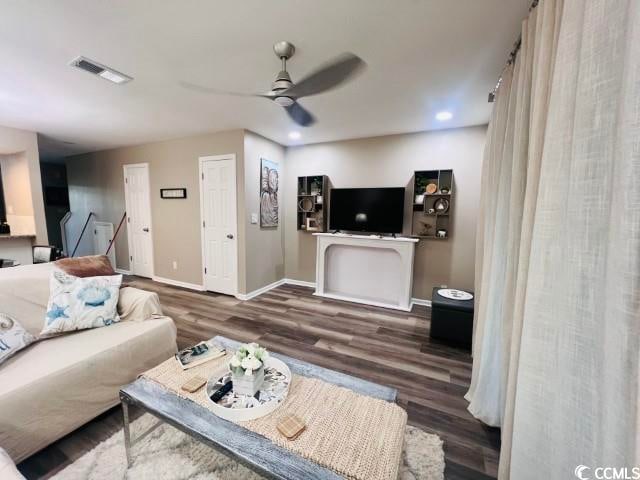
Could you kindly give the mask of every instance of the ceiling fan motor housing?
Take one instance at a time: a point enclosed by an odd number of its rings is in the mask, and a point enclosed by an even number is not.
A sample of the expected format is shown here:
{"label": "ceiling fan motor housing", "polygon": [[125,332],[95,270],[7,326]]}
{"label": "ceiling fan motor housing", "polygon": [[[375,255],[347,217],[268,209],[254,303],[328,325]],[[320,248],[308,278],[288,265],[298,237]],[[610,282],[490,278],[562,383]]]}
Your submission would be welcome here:
{"label": "ceiling fan motor housing", "polygon": [[293,86],[289,73],[285,70],[281,70],[278,74],[275,80],[272,85],[272,90],[276,95],[273,99],[278,105],[285,107],[290,106],[294,101],[291,97],[285,96],[277,96],[278,92],[285,91]]}
{"label": "ceiling fan motor housing", "polygon": [[272,85],[272,90],[276,92],[280,90],[284,90],[289,88],[293,86],[290,76],[288,72],[283,70],[279,72],[276,78]]}

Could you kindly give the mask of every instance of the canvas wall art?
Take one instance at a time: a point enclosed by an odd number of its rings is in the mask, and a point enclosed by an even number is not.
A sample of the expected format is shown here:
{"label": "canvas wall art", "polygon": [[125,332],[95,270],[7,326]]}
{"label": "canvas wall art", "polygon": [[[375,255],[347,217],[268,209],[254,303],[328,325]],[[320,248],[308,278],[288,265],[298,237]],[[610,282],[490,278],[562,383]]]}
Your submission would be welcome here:
{"label": "canvas wall art", "polygon": [[278,205],[279,171],[277,163],[263,158],[261,160],[261,175],[260,206],[260,227],[278,227]]}

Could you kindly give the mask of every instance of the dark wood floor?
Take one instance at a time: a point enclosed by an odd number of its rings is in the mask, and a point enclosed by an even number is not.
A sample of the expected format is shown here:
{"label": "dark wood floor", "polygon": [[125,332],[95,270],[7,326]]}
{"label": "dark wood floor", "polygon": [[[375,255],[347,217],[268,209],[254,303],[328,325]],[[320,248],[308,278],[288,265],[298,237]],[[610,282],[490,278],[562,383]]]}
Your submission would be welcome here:
{"label": "dark wood floor", "polygon": [[[483,479],[496,477],[499,451],[499,430],[487,427],[469,415],[464,397],[469,385],[471,370],[471,358],[468,352],[432,341],[429,337],[430,309],[416,305],[410,314],[315,297],[309,288],[286,285],[272,290],[249,301],[241,302],[232,297],[190,291],[153,282],[145,279],[131,278],[131,285],[158,292],[165,312],[174,319],[178,328],[178,347],[187,346],[219,334],[242,341],[256,341],[272,350],[377,382],[396,387],[399,392],[398,403],[408,411],[409,423],[443,438],[446,458],[446,479]],[[121,411],[116,407],[20,464],[19,468],[28,479],[46,478],[57,472],[121,428]]]}

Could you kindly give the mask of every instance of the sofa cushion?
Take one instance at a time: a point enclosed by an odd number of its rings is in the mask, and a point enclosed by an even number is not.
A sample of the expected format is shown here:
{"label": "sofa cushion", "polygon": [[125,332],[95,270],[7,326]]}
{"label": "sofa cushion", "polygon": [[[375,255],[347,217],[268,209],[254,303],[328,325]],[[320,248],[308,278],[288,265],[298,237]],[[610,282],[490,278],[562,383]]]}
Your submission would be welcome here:
{"label": "sofa cushion", "polygon": [[44,326],[44,322],[49,295],[49,281],[50,273],[54,270],[53,263],[27,265],[11,268],[0,269],[0,303],[2,312],[14,318],[31,334],[37,337]]}
{"label": "sofa cushion", "polygon": [[17,320],[7,315],[0,312],[0,365],[7,359],[35,341],[35,338],[24,329]]}
{"label": "sofa cushion", "polygon": [[[28,265],[0,270],[0,303],[3,312],[18,320],[21,324],[31,335],[38,337],[44,326],[49,296],[49,280],[51,272],[55,269],[52,262],[47,264]],[[118,301],[118,313],[122,321],[134,320],[139,321],[163,314],[157,294],[131,287],[122,287],[120,291]]]}
{"label": "sofa cushion", "polygon": [[138,289],[133,287],[122,287],[120,291],[118,303],[118,311],[121,321],[141,321],[158,316],[162,316],[163,313],[157,293]]}
{"label": "sofa cushion", "polygon": [[113,276],[115,272],[110,262],[109,258],[105,255],[96,255],[73,258],[67,258],[58,260],[53,264],[66,273],[73,276],[84,278],[84,277],[107,276]]}
{"label": "sofa cushion", "polygon": [[45,336],[72,331],[107,326],[120,321],[117,309],[119,291],[123,275],[78,278],[55,269],[51,272],[50,285],[50,296],[47,308],[45,325],[40,336]]}
{"label": "sofa cushion", "polygon": [[133,381],[138,375],[172,356],[176,351],[176,330],[172,320],[168,316],[141,322],[121,322],[107,327],[80,331],[37,342],[6,361],[0,368],[0,443],[16,462],[20,461],[73,430],[118,403],[118,392],[121,387]]}

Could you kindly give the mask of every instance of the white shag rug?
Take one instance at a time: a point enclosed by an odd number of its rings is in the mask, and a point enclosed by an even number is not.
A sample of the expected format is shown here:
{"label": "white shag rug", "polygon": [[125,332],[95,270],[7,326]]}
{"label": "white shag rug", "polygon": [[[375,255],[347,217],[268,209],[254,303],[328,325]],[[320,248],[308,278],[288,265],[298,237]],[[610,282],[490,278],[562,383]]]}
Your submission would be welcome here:
{"label": "white shag rug", "polygon": [[[132,468],[127,469],[125,455],[123,431],[119,431],[53,477],[56,480],[134,480],[143,479],[166,480],[263,480],[261,476],[219,452],[201,443],[167,424],[163,424],[132,448],[133,462]],[[400,480],[443,480],[445,463],[441,439],[436,435],[426,433],[415,427],[407,426],[405,433],[405,445]],[[155,418],[147,413],[131,424],[132,434],[134,438],[154,424]]]}

